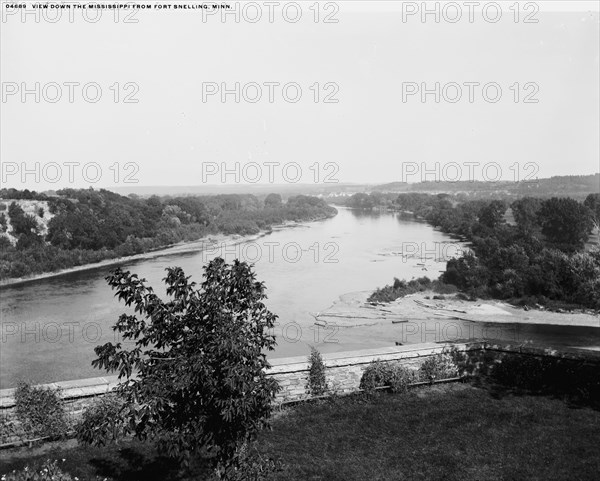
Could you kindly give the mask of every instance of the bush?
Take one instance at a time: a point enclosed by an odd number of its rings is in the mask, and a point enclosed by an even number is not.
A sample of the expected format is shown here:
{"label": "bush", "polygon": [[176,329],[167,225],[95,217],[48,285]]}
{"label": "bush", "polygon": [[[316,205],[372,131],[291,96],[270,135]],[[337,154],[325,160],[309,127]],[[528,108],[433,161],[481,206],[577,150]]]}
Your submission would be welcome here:
{"label": "bush", "polygon": [[369,302],[392,302],[397,299],[407,295],[432,289],[435,292],[439,294],[453,294],[458,291],[457,287],[453,285],[447,284],[439,280],[432,281],[426,277],[414,279],[409,281],[401,280],[395,277],[392,285],[388,285],[373,292],[367,300]]}
{"label": "bush", "polygon": [[3,415],[0,418],[0,444],[9,443],[15,437],[21,438],[23,434],[22,430],[18,424],[13,421],[9,420],[7,416]]}
{"label": "bush", "polygon": [[436,280],[432,282],[433,291],[439,294],[454,294],[458,292],[458,288],[455,286],[451,284],[447,284],[439,280]]}
{"label": "bush", "polygon": [[392,392],[398,393],[399,392],[405,392],[412,383],[418,382],[418,374],[414,371],[410,370],[399,365],[394,365],[391,370],[391,375],[388,382]]}
{"label": "bush", "polygon": [[311,353],[308,359],[309,365],[309,373],[307,385],[307,393],[316,396],[323,395],[327,390],[327,384],[325,372],[326,368],[321,355],[318,350],[311,346]]}
{"label": "bush", "polygon": [[15,400],[17,416],[25,432],[28,436],[57,438],[63,436],[68,431],[70,424],[67,414],[64,409],[63,403],[60,394],[60,390],[48,388],[40,386],[33,386],[24,382],[20,382],[15,391]]}
{"label": "bush", "polygon": [[401,365],[384,362],[378,359],[370,364],[363,373],[360,384],[360,388],[368,392],[372,392],[379,387],[390,387],[393,392],[402,392],[406,391],[410,384],[418,381],[416,373],[407,369]]}
{"label": "bush", "polygon": [[109,442],[115,442],[124,435],[124,426],[121,420],[121,411],[124,405],[124,401],[115,395],[110,394],[100,397],[91,405],[85,408],[81,420],[76,427],[76,435],[79,440],[90,444],[97,440],[99,445]]}
{"label": "bush", "polygon": [[451,354],[445,353],[441,353],[427,358],[422,364],[419,370],[420,378],[425,381],[433,382],[437,380],[453,378],[459,376],[458,368]]}

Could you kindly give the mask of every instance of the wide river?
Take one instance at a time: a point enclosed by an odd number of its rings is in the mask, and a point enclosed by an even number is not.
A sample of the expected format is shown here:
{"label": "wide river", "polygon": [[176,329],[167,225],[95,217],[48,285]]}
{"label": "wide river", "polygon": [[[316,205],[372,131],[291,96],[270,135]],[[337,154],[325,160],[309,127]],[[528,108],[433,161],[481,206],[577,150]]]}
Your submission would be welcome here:
{"label": "wide river", "polygon": [[[311,344],[317,346],[321,352],[341,351],[394,345],[397,338],[392,329],[375,326],[324,330],[315,326],[313,314],[324,310],[346,293],[371,290],[392,282],[394,277],[409,279],[425,275],[435,279],[445,267],[444,257],[452,256],[461,249],[458,243],[424,223],[401,219],[394,213],[363,213],[340,208],[337,216],[328,220],[280,229],[253,241],[248,241],[226,248],[221,245],[200,251],[165,255],[126,263],[121,266],[145,277],[159,295],[164,295],[163,279],[166,266],[180,266],[199,283],[202,279],[203,265],[218,254],[230,262],[237,257],[254,263],[258,279],[266,284],[268,297],[267,306],[280,317],[276,329],[278,347],[270,357],[306,355]],[[48,382],[100,376],[106,372],[91,368],[94,346],[116,339],[111,327],[125,308],[117,300],[104,279],[111,267],[103,267],[0,288],[2,341],[0,356],[0,388],[12,387],[20,379],[36,382]],[[599,330],[592,328],[537,325],[508,325],[520,341],[532,339],[552,345],[599,345]],[[498,337],[496,328],[491,330],[493,337]],[[437,340],[430,336],[427,341]]]}

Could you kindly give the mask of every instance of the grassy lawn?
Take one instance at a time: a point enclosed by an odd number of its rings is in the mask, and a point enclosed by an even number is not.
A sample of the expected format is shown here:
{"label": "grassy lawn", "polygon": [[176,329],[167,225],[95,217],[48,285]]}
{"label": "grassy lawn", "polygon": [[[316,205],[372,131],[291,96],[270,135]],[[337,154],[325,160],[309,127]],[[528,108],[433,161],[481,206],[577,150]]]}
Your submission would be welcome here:
{"label": "grassy lawn", "polygon": [[[576,409],[559,400],[536,396],[499,395],[461,383],[414,389],[404,396],[382,393],[372,397],[352,396],[325,402],[301,404],[278,413],[273,421],[274,431],[262,433],[260,444],[262,453],[284,462],[283,470],[272,477],[277,480],[481,480],[598,480],[600,471],[600,412],[587,408]],[[147,446],[136,443],[101,449],[78,446],[70,441],[61,445],[47,446],[44,453],[38,450],[2,451],[2,473],[45,459],[65,459],[64,469],[81,480],[107,477],[120,480],[192,480],[206,479],[208,472],[205,460],[194,462],[191,473],[183,476],[174,462],[156,456]]]}

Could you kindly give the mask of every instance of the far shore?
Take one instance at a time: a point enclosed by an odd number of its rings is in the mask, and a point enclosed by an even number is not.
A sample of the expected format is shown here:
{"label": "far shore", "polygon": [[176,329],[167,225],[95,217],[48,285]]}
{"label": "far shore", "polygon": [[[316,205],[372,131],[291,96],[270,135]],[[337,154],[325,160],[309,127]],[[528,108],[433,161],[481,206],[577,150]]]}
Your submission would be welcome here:
{"label": "far shore", "polygon": [[201,252],[205,249],[221,244],[224,248],[246,242],[251,242],[270,234],[271,232],[284,229],[307,224],[315,221],[294,222],[296,221],[288,221],[272,227],[270,231],[261,231],[260,233],[251,235],[241,235],[235,234],[231,235],[219,234],[212,235],[191,241],[184,241],[155,250],[129,256],[114,258],[50,272],[41,273],[30,276],[18,278],[12,278],[0,280],[0,287],[4,287],[23,284],[49,278],[57,277],[62,275],[96,269],[109,266],[168,255],[197,252]]}

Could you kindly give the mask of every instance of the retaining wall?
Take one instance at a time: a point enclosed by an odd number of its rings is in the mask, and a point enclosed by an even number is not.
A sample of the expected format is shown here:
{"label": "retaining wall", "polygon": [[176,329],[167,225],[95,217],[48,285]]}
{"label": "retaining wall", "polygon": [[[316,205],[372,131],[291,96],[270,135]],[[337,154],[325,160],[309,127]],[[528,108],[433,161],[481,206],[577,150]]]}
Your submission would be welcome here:
{"label": "retaining wall", "polygon": [[[417,369],[426,358],[441,353],[449,347],[463,353],[468,361],[468,374],[477,374],[482,365],[489,365],[490,361],[512,354],[552,357],[590,362],[600,367],[600,352],[568,349],[559,351],[530,346],[483,342],[468,342],[447,344],[428,343],[375,349],[324,354],[323,358],[326,368],[326,377],[330,392],[342,394],[358,391],[363,372],[370,363],[378,359],[384,361],[394,361],[410,369]],[[309,369],[307,357],[291,357],[270,360],[271,367],[266,374],[277,379],[281,388],[276,400],[281,404],[310,398],[306,388]],[[80,416],[85,407],[93,403],[96,398],[109,392],[117,385],[118,380],[116,376],[101,377],[61,382],[43,385],[54,388],[59,388],[67,411],[76,419]],[[0,415],[4,423],[17,424],[14,389],[0,390]],[[18,435],[1,441],[5,443],[20,440]]]}

